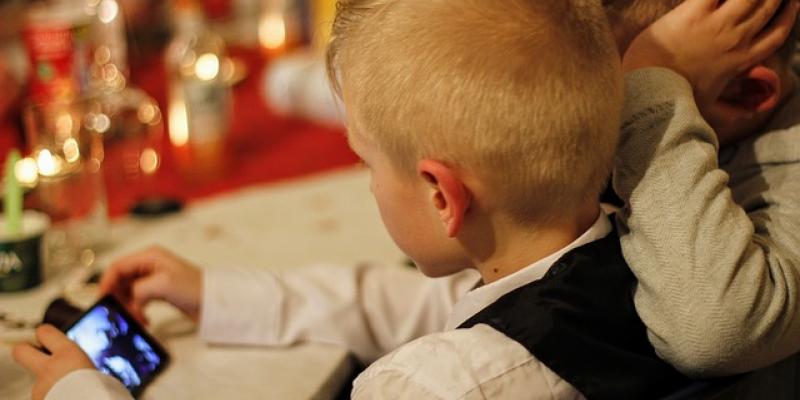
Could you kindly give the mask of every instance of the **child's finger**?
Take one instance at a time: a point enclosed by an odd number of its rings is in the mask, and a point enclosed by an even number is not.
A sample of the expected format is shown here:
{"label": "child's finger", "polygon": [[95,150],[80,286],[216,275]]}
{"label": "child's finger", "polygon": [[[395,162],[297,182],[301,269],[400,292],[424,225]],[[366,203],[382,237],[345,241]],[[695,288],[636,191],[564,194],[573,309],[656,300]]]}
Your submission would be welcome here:
{"label": "child's finger", "polygon": [[[764,0],[727,0],[721,5],[716,13],[719,17],[737,24],[751,16],[756,9],[764,3]],[[770,2],[774,0],[766,0]]]}
{"label": "child's finger", "polygon": [[144,312],[144,308],[134,303],[127,307],[132,317],[138,322],[145,327],[149,326],[149,321]]}
{"label": "child's finger", "polygon": [[39,350],[28,344],[18,344],[13,347],[12,354],[13,359],[24,368],[35,373],[39,371],[39,369],[43,367],[48,360],[49,356]]}
{"label": "child's finger", "polygon": [[105,272],[101,278],[99,286],[101,293],[106,294],[119,294],[116,292],[126,292],[128,288],[122,288],[128,281],[138,276],[145,275],[151,271],[155,256],[152,249],[142,252],[126,256],[115,261]]}
{"label": "child's finger", "polygon": [[689,16],[699,17],[700,16],[706,16],[711,14],[717,10],[718,2],[721,0],[685,0],[673,8],[667,15],[680,19],[685,19]]}
{"label": "child's finger", "polygon": [[796,2],[796,0],[765,0],[762,5],[743,21],[739,26],[739,28],[748,39],[749,39],[755,36],[764,29],[773,18],[784,3],[788,3],[784,10],[790,8],[792,4]]}
{"label": "child's finger", "polygon": [[48,350],[52,353],[56,353],[74,345],[75,345],[66,335],[50,324],[40,325],[36,330],[36,336],[39,342]]}
{"label": "child's finger", "polygon": [[760,62],[767,58],[780,48],[786,41],[794,27],[800,10],[800,2],[792,0],[790,5],[783,10],[774,24],[755,38],[750,50],[749,54],[752,64]]}
{"label": "child's finger", "polygon": [[144,313],[145,306],[152,300],[161,300],[164,298],[166,287],[165,279],[163,275],[148,275],[131,282],[130,295],[122,302],[125,307],[137,321],[147,326],[149,322]]}
{"label": "child's finger", "polygon": [[152,275],[138,280],[133,284],[132,293],[133,310],[143,310],[146,304],[153,300],[159,300],[163,298],[165,288],[164,277]]}

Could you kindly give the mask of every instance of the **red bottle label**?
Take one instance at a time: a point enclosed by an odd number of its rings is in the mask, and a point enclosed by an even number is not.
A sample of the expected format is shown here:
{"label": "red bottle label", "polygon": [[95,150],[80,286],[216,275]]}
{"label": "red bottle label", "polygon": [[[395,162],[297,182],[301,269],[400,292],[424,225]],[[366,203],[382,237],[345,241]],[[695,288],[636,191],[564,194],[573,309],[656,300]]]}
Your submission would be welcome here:
{"label": "red bottle label", "polygon": [[76,64],[72,29],[68,26],[30,26],[23,30],[23,35],[31,63],[30,80],[30,94],[31,100],[37,103],[43,103],[64,100],[75,96],[79,88],[74,69]]}
{"label": "red bottle label", "polygon": [[231,18],[233,13],[233,0],[203,0],[203,8],[208,18],[212,20],[225,20]]}

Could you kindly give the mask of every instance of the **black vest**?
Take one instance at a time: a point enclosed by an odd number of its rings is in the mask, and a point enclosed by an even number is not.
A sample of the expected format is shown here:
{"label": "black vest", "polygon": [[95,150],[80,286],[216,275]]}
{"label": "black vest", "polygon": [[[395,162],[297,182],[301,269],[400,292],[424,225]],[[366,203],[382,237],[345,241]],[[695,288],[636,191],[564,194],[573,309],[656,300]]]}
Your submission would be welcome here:
{"label": "black vest", "polygon": [[542,279],[512,291],[462,324],[459,328],[469,328],[477,324],[486,324],[522,345],[549,368],[580,391],[587,399],[653,399],[675,392],[689,384],[689,380],[659,358],[647,338],[645,326],[636,313],[632,296],[636,279],[624,261],[616,231],[604,238],[573,250],[566,254],[553,265]]}

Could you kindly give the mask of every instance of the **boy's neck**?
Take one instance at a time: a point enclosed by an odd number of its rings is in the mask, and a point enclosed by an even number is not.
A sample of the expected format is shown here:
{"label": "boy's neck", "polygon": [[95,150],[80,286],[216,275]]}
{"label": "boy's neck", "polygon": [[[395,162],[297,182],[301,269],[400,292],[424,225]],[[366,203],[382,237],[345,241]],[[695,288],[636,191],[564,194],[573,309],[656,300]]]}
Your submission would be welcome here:
{"label": "boy's neck", "polygon": [[505,229],[500,228],[495,231],[495,244],[493,253],[484,259],[475,262],[476,269],[480,272],[484,284],[489,284],[510,275],[535,263],[547,257],[569,245],[591,228],[596,221],[600,212],[599,204],[594,203],[570,218],[562,218],[545,226],[533,228],[514,225]]}

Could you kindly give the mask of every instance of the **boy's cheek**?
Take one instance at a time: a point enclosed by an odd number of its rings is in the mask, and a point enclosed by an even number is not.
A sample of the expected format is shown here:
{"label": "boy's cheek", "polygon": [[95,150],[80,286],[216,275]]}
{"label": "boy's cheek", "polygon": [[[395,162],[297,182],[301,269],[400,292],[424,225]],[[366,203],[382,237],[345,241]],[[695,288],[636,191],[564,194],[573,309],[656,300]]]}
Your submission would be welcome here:
{"label": "boy's cheek", "polygon": [[428,277],[433,278],[438,278],[448,276],[473,267],[472,261],[457,245],[453,245],[452,239],[443,239],[447,241],[425,250],[421,250],[416,254],[407,253],[413,260],[419,271]]}

